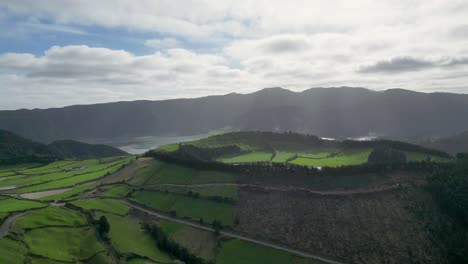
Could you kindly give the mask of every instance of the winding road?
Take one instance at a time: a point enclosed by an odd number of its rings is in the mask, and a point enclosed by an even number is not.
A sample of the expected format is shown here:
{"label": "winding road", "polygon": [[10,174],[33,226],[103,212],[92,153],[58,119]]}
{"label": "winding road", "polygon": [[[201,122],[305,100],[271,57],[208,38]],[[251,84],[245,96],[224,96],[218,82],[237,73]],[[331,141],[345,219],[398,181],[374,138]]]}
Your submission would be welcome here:
{"label": "winding road", "polygon": [[16,219],[26,214],[26,212],[21,212],[23,213],[14,214],[8,217],[3,223],[0,227],[0,239],[7,234],[10,229],[11,225],[15,222]]}
{"label": "winding road", "polygon": [[[245,241],[268,247],[287,252],[294,255],[306,258],[308,258],[320,261],[324,263],[333,264],[344,264],[344,263],[322,257],[305,252],[278,245],[272,243],[259,240],[247,237],[229,232],[225,231],[220,231],[221,235]],[[186,220],[169,216],[161,213],[141,206],[132,202],[125,200],[120,200],[124,203],[133,208],[151,215],[155,216],[159,218],[168,220],[196,228],[212,232],[214,232],[214,229],[208,226],[203,225],[199,224]]]}

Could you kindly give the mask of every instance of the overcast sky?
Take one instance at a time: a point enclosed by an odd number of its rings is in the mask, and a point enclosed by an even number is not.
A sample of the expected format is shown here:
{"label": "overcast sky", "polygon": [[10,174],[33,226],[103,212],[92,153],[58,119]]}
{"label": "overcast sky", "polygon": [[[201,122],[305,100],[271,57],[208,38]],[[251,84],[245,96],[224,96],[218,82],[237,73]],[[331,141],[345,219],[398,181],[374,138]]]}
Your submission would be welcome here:
{"label": "overcast sky", "polygon": [[126,1],[112,0],[0,0],[0,109],[42,108],[123,100],[193,97],[234,92],[247,93],[266,87],[281,87],[296,91],[313,87],[356,86],[379,90],[396,87],[426,92],[438,91],[468,93],[468,0],[327,0],[323,1],[273,0],[214,0],[208,1],[186,0],[130,0]]}

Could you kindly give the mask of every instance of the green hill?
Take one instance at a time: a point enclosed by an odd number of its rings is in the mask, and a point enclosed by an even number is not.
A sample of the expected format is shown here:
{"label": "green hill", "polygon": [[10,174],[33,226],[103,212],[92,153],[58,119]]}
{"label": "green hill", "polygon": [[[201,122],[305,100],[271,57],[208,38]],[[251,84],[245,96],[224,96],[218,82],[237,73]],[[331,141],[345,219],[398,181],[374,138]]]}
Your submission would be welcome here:
{"label": "green hill", "polygon": [[129,154],[117,148],[106,145],[98,144],[94,145],[80,142],[72,140],[61,140],[59,141],[55,141],[48,145],[48,148],[56,155],[65,159],[87,159],[102,158],[116,156],[124,156]]}
{"label": "green hill", "polygon": [[333,167],[347,165],[356,165],[366,163],[371,152],[377,149],[392,149],[403,153],[408,161],[430,160],[435,161],[447,161],[452,157],[444,152],[403,142],[386,140],[360,141],[346,140],[342,141],[334,140],[325,140],[315,136],[292,133],[254,132],[233,132],[214,136],[199,140],[163,146],[156,150],[161,151],[176,152],[187,157],[205,160],[214,160],[226,163],[265,162],[283,162],[301,165],[322,167],[326,166]]}
{"label": "green hill", "polygon": [[116,148],[105,145],[93,145],[70,140],[57,141],[47,145],[35,142],[17,135],[11,132],[3,130],[0,130],[0,164],[12,164],[26,162],[48,162],[60,159],[87,159],[102,158],[116,156],[122,156],[127,155],[127,153]]}
{"label": "green hill", "polygon": [[57,156],[45,145],[26,139],[8,131],[0,130],[0,164],[5,163],[36,162],[50,161],[51,160],[57,159]]}

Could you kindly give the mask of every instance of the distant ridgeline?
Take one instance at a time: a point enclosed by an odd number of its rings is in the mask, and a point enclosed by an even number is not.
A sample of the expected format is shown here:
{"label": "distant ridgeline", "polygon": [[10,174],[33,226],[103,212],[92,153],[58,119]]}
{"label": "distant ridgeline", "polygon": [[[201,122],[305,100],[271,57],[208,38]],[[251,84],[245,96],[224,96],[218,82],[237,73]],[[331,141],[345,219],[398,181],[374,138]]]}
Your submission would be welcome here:
{"label": "distant ridgeline", "polygon": [[406,161],[420,161],[424,160],[445,161],[453,158],[448,154],[441,151],[403,142],[387,140],[357,141],[351,140],[338,141],[332,140],[325,140],[313,135],[305,135],[296,133],[250,132],[232,132],[194,141],[168,145],[160,147],[155,151],[162,151],[171,152],[180,157],[209,161],[218,161],[226,163],[271,162],[279,162],[322,167],[330,166],[334,167],[344,165],[357,165],[367,162],[372,151],[377,153],[392,151],[393,155],[398,152],[402,153]]}
{"label": "distant ridgeline", "polygon": [[8,131],[0,130],[0,164],[30,163],[45,163],[60,159],[86,159],[101,158],[115,156],[122,156],[129,154],[116,148],[105,145],[93,145],[75,141],[69,140],[56,141],[48,145],[43,144],[31,141]]}

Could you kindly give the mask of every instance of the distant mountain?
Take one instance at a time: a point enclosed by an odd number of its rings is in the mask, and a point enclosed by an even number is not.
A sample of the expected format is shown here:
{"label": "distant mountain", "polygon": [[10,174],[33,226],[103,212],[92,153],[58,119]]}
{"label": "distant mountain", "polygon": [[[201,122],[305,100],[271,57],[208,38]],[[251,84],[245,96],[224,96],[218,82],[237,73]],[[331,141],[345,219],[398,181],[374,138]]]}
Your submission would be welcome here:
{"label": "distant mountain", "polygon": [[99,144],[95,145],[80,142],[72,140],[59,140],[52,143],[47,146],[53,153],[62,158],[67,159],[76,159],[80,160],[110,157],[117,156],[124,156],[129,154],[117,148],[106,145]]}
{"label": "distant mountain", "polygon": [[423,144],[429,147],[442,150],[452,154],[461,153],[461,152],[468,153],[468,131],[461,133],[454,136],[441,138],[435,140],[431,142],[425,143]]}
{"label": "distant mountain", "polygon": [[373,134],[391,138],[443,137],[468,130],[468,95],[445,93],[423,93],[399,89],[376,91],[360,88],[340,87],[342,88],[315,88],[299,92],[294,92],[280,88],[271,88],[248,94],[231,94],[190,99],[179,99],[159,101],[143,101],[123,102],[89,105],[78,105],[61,108],[6,111],[0,111],[0,128],[6,129],[35,140],[48,143],[55,140],[64,139],[82,140],[128,138],[144,136],[187,135],[198,134],[225,127],[244,130],[293,131],[327,137],[355,137]]}
{"label": "distant mountain", "polygon": [[59,159],[88,159],[127,155],[129,154],[116,148],[104,145],[92,145],[70,140],[57,141],[47,145],[29,140],[8,131],[0,130],[0,164],[7,164],[25,162],[47,162]]}

